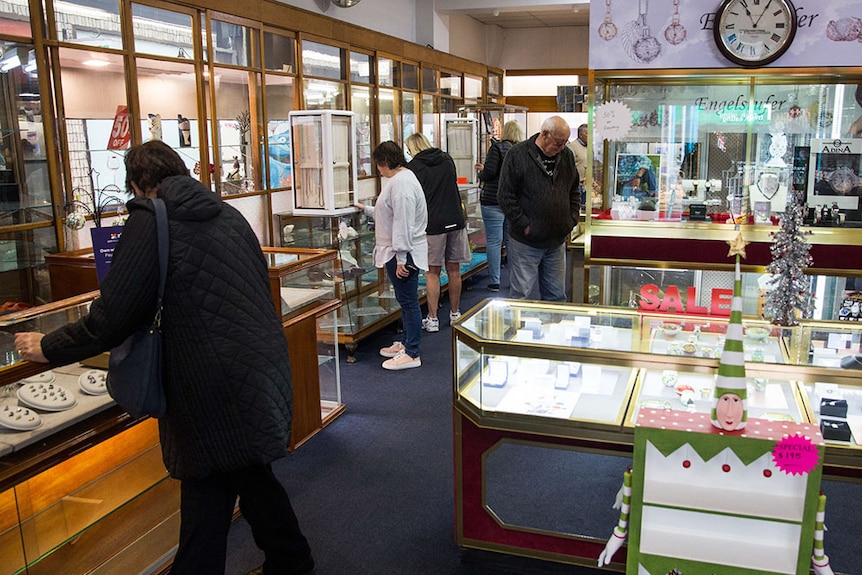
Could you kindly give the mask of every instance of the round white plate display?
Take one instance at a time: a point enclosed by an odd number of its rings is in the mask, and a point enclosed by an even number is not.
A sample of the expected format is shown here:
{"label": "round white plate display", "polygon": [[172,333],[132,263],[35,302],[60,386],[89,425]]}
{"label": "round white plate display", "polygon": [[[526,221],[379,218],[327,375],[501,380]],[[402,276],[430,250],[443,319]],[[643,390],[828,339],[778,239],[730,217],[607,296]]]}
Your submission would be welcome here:
{"label": "round white plate display", "polygon": [[78,381],[79,388],[85,393],[89,395],[105,395],[108,391],[106,385],[106,377],[107,373],[103,370],[92,369],[94,370],[89,370],[79,376]]}
{"label": "round white plate display", "polygon": [[46,384],[51,383],[55,380],[55,374],[49,370],[36,375],[21,380],[21,383],[25,384],[40,383]]}
{"label": "round white plate display", "polygon": [[51,383],[47,384],[39,383],[34,384],[26,384],[19,388],[17,392],[17,396],[20,401],[28,406],[38,409],[48,411],[61,411],[69,409],[75,406],[77,402],[75,395],[61,386]]}
{"label": "round white plate display", "polygon": [[39,414],[27,407],[20,406],[15,403],[5,403],[0,408],[0,426],[17,431],[26,431],[36,429],[42,425],[42,420]]}

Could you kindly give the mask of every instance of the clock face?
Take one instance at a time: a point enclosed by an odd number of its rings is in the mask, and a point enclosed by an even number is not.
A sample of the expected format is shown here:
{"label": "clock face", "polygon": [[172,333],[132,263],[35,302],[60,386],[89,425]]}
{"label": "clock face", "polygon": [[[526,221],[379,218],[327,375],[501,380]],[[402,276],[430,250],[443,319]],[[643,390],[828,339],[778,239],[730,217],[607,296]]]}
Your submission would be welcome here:
{"label": "clock face", "polygon": [[723,0],[716,13],[713,29],[715,41],[722,54],[734,63],[743,66],[763,66],[777,59],[788,49],[796,33],[797,23],[795,9],[790,0]]}

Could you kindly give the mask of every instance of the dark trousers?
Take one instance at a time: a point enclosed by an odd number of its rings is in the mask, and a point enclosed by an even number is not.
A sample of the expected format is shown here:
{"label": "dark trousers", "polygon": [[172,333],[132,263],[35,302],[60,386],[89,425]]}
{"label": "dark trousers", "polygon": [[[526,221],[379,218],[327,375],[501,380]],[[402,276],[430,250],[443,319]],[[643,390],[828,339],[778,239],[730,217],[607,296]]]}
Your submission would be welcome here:
{"label": "dark trousers", "polygon": [[264,573],[287,575],[306,573],[314,567],[309,546],[301,531],[286,491],[274,475],[270,465],[258,465],[231,472],[215,473],[203,479],[181,481],[181,522],[179,546],[171,571],[173,575],[220,575],[224,574],[228,532],[237,497],[242,514],[251,526],[254,541],[265,554]]}

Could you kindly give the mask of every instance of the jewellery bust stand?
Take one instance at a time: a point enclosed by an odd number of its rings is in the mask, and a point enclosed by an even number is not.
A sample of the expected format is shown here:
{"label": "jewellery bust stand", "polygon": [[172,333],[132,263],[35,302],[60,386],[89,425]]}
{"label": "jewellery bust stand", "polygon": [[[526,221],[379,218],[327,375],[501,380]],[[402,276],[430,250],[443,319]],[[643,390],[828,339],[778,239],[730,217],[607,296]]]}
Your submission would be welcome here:
{"label": "jewellery bust stand", "polygon": [[761,172],[756,180],[749,187],[749,192],[750,204],[753,210],[756,202],[769,202],[771,212],[784,212],[787,204],[787,187],[782,183],[778,174],[771,172]]}

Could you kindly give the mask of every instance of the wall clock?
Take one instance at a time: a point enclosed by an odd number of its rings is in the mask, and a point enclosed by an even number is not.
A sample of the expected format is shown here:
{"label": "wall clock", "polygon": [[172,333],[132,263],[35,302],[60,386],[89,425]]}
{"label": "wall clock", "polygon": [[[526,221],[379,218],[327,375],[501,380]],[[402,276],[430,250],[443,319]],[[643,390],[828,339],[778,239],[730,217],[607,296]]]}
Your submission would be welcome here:
{"label": "wall clock", "polygon": [[790,47],[797,29],[797,20],[794,6],[790,0],[723,0],[716,12],[713,28],[715,42],[722,54],[728,59],[738,65],[746,67],[758,67],[766,65],[777,59]]}

